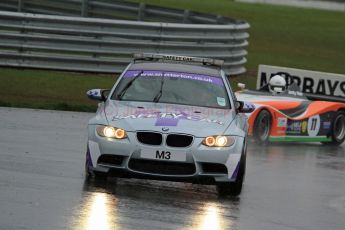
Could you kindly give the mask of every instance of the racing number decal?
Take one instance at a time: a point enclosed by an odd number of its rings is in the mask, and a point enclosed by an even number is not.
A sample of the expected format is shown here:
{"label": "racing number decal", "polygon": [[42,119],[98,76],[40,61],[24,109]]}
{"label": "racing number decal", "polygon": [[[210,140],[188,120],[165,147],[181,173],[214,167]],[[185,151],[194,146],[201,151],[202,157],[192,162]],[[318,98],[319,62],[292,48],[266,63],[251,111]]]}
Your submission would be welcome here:
{"label": "racing number decal", "polygon": [[163,151],[161,152],[157,150],[156,153],[156,159],[164,159],[169,160],[171,157],[171,152],[167,151]]}
{"label": "racing number decal", "polygon": [[310,131],[311,130],[312,131],[316,130],[317,120],[316,118],[312,118],[311,120],[312,122]]}
{"label": "racing number decal", "polygon": [[319,115],[315,115],[315,116],[309,118],[308,121],[308,132],[309,136],[317,136],[318,132],[319,134],[320,126],[320,117]]}

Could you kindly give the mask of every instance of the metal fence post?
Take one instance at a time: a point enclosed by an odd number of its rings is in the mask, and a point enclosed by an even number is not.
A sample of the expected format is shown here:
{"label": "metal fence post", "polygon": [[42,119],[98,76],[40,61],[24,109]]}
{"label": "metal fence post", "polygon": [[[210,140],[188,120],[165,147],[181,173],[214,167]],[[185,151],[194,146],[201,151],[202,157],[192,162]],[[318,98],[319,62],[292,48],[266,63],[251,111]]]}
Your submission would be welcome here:
{"label": "metal fence post", "polygon": [[224,22],[222,21],[224,21],[222,16],[221,15],[217,15],[216,20],[217,24],[224,24]]}
{"label": "metal fence post", "polygon": [[138,21],[143,21],[145,16],[145,10],[146,6],[145,3],[140,3],[138,11]]}
{"label": "metal fence post", "polygon": [[23,8],[23,0],[18,0],[18,12],[22,12]]}
{"label": "metal fence post", "polygon": [[189,22],[190,11],[186,9],[185,11],[184,9],[183,20],[184,25],[185,24]]}
{"label": "metal fence post", "polygon": [[88,1],[90,0],[82,0],[81,11],[81,16],[83,17],[87,17],[88,15]]}

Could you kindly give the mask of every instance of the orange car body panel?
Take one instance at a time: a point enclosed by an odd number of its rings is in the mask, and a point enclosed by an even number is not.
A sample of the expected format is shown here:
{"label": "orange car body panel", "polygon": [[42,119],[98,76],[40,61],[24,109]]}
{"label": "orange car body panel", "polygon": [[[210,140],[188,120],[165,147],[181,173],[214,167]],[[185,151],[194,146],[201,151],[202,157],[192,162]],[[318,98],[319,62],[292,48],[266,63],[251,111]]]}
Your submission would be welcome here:
{"label": "orange car body panel", "polygon": [[[314,116],[335,112],[342,109],[345,110],[345,103],[338,102],[322,101],[310,101],[306,99],[294,98],[285,97],[280,100],[275,96],[271,96],[273,100],[269,100],[270,96],[264,95],[262,100],[260,95],[253,95],[253,97],[248,97],[253,100],[246,100],[249,102],[253,103],[256,107],[255,111],[250,114],[248,118],[249,127],[248,134],[253,135],[254,124],[257,117],[261,110],[265,109],[271,113],[272,119],[272,124],[270,132],[270,136],[277,137],[282,137],[287,136],[288,120],[291,124],[293,121],[301,121],[301,130],[305,133],[307,133],[306,129],[308,124],[308,119]],[[303,108],[300,113],[296,116],[290,116],[285,112],[300,108],[303,102],[309,104]],[[237,92],[236,94],[241,101],[241,95],[246,92]],[[323,125],[321,120],[320,125]]]}

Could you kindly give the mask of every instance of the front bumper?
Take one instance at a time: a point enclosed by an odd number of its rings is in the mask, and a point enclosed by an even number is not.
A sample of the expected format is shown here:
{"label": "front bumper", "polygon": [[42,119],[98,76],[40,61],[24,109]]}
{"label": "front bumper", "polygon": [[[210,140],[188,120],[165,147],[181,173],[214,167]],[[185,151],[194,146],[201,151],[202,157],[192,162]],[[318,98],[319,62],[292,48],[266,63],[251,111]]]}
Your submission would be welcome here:
{"label": "front bumper", "polygon": [[[219,182],[230,182],[236,180],[238,166],[244,146],[244,138],[237,137],[235,143],[231,147],[213,148],[201,145],[203,138],[195,138],[190,146],[185,148],[170,147],[163,144],[159,146],[153,146],[140,143],[137,139],[135,132],[127,132],[128,138],[121,140],[116,140],[98,136],[93,125],[89,125],[89,137],[87,149],[87,166],[90,171],[113,174],[119,177],[141,178],[174,181],[180,181],[207,184],[213,184]],[[143,158],[141,153],[144,151],[157,151],[182,152],[186,155],[185,160],[181,161],[171,160],[162,160]]]}

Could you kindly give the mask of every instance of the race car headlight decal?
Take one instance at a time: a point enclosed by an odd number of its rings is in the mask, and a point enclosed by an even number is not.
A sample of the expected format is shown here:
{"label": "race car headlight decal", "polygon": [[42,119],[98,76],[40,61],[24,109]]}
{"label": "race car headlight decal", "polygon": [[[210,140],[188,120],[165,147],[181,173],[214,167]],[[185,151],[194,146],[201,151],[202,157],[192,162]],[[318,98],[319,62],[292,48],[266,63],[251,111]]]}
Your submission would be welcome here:
{"label": "race car headlight decal", "polygon": [[228,147],[234,144],[235,142],[235,138],[231,136],[209,136],[205,138],[202,143],[207,146],[210,147]]}
{"label": "race car headlight decal", "polygon": [[103,137],[118,139],[123,139],[127,137],[126,131],[120,128],[116,128],[109,126],[97,126],[96,130],[98,135],[102,136]]}

